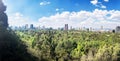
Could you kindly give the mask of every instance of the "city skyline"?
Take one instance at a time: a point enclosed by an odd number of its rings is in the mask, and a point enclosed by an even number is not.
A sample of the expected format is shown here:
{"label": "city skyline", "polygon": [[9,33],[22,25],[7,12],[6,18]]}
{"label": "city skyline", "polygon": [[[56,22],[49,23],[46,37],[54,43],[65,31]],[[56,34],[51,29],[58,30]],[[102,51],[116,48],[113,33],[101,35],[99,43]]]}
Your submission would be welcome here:
{"label": "city skyline", "polygon": [[37,27],[32,24],[26,24],[22,26],[13,26],[15,27],[12,26],[8,27],[14,30],[64,30],[68,31],[69,30],[74,30],[87,31],[96,31],[100,32],[98,31],[102,32],[106,31],[104,32],[108,31],[106,32],[113,32],[111,31],[116,30],[117,27],[120,27],[120,26],[116,26],[114,29],[108,28],[104,28],[104,26],[98,27],[99,28],[87,27],[73,27],[68,25],[70,24],[64,24],[63,27],[54,28],[52,27],[41,26],[37,26]]}
{"label": "city skyline", "polygon": [[[90,28],[90,27],[94,28],[98,28],[102,26],[104,26],[104,28],[115,28],[115,27],[120,25],[120,17],[119,19],[120,14],[120,10],[119,5],[120,7],[120,1],[118,0],[114,1],[116,0],[34,0],[36,1],[30,0],[4,0],[5,5],[7,5],[7,11],[6,11],[8,15],[9,21],[9,25],[12,26],[23,26],[25,24],[34,24],[36,26],[43,26],[56,28],[63,27],[65,23],[66,24],[69,24],[69,26],[76,27],[86,27]],[[15,2],[13,5],[13,1]]]}

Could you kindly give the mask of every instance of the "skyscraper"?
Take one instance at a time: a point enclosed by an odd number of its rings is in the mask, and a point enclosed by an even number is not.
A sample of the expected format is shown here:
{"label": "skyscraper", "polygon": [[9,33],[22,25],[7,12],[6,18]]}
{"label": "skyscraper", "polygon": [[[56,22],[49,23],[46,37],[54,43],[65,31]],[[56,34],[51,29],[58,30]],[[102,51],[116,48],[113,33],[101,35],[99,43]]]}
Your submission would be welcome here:
{"label": "skyscraper", "polygon": [[65,24],[65,26],[64,30],[68,30],[68,24]]}
{"label": "skyscraper", "polygon": [[103,30],[103,26],[101,26],[101,30]]}
{"label": "skyscraper", "polygon": [[104,32],[104,28],[105,27],[101,26],[100,32]]}
{"label": "skyscraper", "polygon": [[25,29],[28,29],[28,24],[26,24],[25,27]]}
{"label": "skyscraper", "polygon": [[71,31],[73,29],[71,25],[70,28]]}
{"label": "skyscraper", "polygon": [[115,31],[116,33],[120,33],[120,26],[117,26]]}
{"label": "skyscraper", "polygon": [[34,25],[32,24],[30,24],[30,29],[33,29],[34,27]]}

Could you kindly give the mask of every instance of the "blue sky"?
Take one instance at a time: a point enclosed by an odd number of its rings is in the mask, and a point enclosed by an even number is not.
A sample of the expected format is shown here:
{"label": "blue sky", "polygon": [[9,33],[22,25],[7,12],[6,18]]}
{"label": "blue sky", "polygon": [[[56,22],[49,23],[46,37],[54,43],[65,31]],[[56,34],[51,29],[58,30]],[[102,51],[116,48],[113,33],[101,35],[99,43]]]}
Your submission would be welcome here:
{"label": "blue sky", "polygon": [[[7,11],[6,11],[8,15],[9,19],[10,26],[21,26],[28,23],[28,24],[32,24],[32,23],[36,25],[37,26],[43,26],[43,25],[47,27],[53,27],[55,28],[64,26],[65,22],[66,23],[70,24],[70,26],[77,27],[93,27],[97,24],[96,23],[100,24],[97,26],[105,26],[107,28],[113,26],[112,28],[114,28],[116,26],[120,25],[120,18],[118,18],[120,9],[120,0],[4,0],[5,5],[7,5]],[[96,14],[97,16],[101,15],[100,17],[92,18],[96,15],[92,15],[96,12],[100,13],[99,12],[104,14],[105,15],[100,14]],[[70,16],[74,13],[75,19],[72,19],[74,18]],[[79,18],[83,16],[89,17],[91,18]],[[65,16],[63,15],[67,16],[64,18],[60,16]],[[92,23],[88,24],[86,23],[90,22]],[[81,14],[83,13],[87,15],[85,15]],[[65,18],[68,16],[70,18]],[[118,12],[117,16],[116,13],[116,12]],[[107,22],[106,23],[104,23],[103,25],[103,22]],[[77,14],[79,13],[80,15]],[[107,23],[107,25],[104,25],[106,24]],[[83,24],[84,22],[85,24]],[[105,16],[106,15],[108,16]],[[61,23],[62,22],[64,23]],[[61,24],[58,24],[59,23]],[[57,26],[54,26],[55,25]]]}

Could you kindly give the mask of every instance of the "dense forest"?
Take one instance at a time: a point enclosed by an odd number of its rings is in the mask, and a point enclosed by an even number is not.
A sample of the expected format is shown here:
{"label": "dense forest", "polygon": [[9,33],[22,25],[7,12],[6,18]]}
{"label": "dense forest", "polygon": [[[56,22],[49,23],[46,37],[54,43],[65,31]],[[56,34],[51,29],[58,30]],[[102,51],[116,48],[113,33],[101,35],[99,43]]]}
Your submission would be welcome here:
{"label": "dense forest", "polygon": [[104,32],[95,32],[79,31],[71,30],[67,31],[55,30],[28,30],[24,31],[15,31],[15,32],[20,38],[28,47],[27,48],[29,53],[30,53],[40,59],[38,60],[40,61],[120,61],[120,34],[116,33]]}

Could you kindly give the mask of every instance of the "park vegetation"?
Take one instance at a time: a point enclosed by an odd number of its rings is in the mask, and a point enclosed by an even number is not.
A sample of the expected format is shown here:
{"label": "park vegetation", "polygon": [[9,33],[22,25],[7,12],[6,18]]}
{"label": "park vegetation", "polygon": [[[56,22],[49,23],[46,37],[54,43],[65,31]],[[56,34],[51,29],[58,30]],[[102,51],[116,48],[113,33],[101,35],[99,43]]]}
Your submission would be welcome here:
{"label": "park vegetation", "polygon": [[27,48],[30,53],[35,56],[40,60],[38,61],[120,61],[120,35],[119,33],[105,32],[92,32],[76,30],[63,31],[59,30],[25,30],[27,31],[23,30],[25,31],[15,31],[16,33],[24,43],[25,44],[28,46]]}

